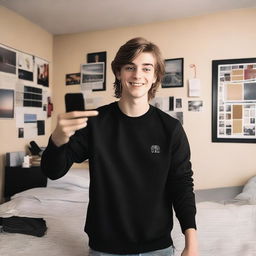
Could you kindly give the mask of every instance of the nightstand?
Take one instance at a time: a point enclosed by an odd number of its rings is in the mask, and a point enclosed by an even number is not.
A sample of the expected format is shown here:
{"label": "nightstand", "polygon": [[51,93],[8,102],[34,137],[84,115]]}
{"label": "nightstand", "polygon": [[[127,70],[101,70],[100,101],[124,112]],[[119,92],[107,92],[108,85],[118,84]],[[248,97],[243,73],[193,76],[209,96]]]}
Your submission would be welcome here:
{"label": "nightstand", "polygon": [[47,178],[42,172],[40,166],[33,166],[29,168],[24,168],[20,167],[5,167],[5,183],[4,196],[7,200],[9,198],[16,193],[18,193],[31,188],[40,187],[45,187],[47,183]]}

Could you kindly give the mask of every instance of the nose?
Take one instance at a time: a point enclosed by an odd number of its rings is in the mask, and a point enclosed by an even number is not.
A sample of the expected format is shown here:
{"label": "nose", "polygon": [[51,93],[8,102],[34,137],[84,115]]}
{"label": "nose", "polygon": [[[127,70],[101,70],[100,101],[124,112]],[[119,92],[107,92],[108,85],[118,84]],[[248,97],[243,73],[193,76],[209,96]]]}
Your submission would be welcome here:
{"label": "nose", "polygon": [[138,68],[136,68],[133,73],[134,78],[139,79],[142,77],[142,70]]}

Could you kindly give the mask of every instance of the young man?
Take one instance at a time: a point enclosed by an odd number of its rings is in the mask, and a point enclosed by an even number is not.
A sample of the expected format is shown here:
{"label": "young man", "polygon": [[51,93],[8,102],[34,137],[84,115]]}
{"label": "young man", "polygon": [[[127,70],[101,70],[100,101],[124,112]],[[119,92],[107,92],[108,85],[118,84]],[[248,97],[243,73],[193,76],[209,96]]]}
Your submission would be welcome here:
{"label": "young man", "polygon": [[185,246],[182,256],[197,256],[196,228],[195,219],[196,214],[189,146],[186,135],[179,121],[149,104],[149,100],[153,98],[162,78],[164,71],[164,63],[158,47],[152,43],[142,38],[134,38],[123,45],[117,53],[112,65],[112,69],[115,75],[115,95],[120,100],[92,111],[72,112],[59,115],[57,126],[53,132],[48,145],[42,156],[42,170],[49,178],[56,179],[64,175],[74,162],[82,162],[89,158],[90,180],[90,201],[88,207],[85,231],[89,236],[90,255],[121,254],[173,255],[173,243],[170,235],[173,225],[173,206],[180,223],[182,231],[185,235]]}

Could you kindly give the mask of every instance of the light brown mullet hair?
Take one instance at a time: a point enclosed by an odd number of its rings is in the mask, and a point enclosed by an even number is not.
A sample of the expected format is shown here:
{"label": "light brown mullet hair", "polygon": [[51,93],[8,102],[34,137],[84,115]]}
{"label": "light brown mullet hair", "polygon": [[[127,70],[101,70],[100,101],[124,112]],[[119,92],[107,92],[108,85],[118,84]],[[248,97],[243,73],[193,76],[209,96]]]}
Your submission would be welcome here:
{"label": "light brown mullet hair", "polygon": [[111,64],[112,70],[115,76],[114,88],[115,92],[115,97],[120,98],[122,94],[122,89],[121,80],[117,79],[117,75],[121,73],[121,68],[125,65],[131,63],[140,53],[145,52],[152,53],[155,59],[155,70],[156,82],[152,84],[152,85],[148,93],[148,101],[154,98],[157,90],[161,84],[162,78],[165,72],[165,68],[164,61],[161,54],[159,47],[153,43],[141,37],[137,37],[128,41],[123,45],[119,49],[114,59]]}

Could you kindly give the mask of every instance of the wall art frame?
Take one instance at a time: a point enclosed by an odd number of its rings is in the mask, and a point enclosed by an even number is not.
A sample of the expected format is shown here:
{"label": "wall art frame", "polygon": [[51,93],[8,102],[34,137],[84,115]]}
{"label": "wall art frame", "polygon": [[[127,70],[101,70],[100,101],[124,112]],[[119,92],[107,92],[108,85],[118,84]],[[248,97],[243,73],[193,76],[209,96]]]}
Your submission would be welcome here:
{"label": "wall art frame", "polygon": [[96,86],[92,88],[92,91],[105,91],[106,89],[106,74],[107,56],[107,52],[105,51],[101,52],[89,53],[87,55],[87,63],[104,63],[103,65],[104,69],[104,73],[103,74],[104,78],[103,82],[101,86]]}
{"label": "wall art frame", "polygon": [[256,65],[256,57],[254,58],[233,59],[215,60],[212,61],[212,142],[244,143],[256,143]]}
{"label": "wall art frame", "polygon": [[161,84],[162,88],[168,88],[179,87],[183,87],[184,85],[184,58],[176,58],[172,59],[165,59],[165,73]]}

